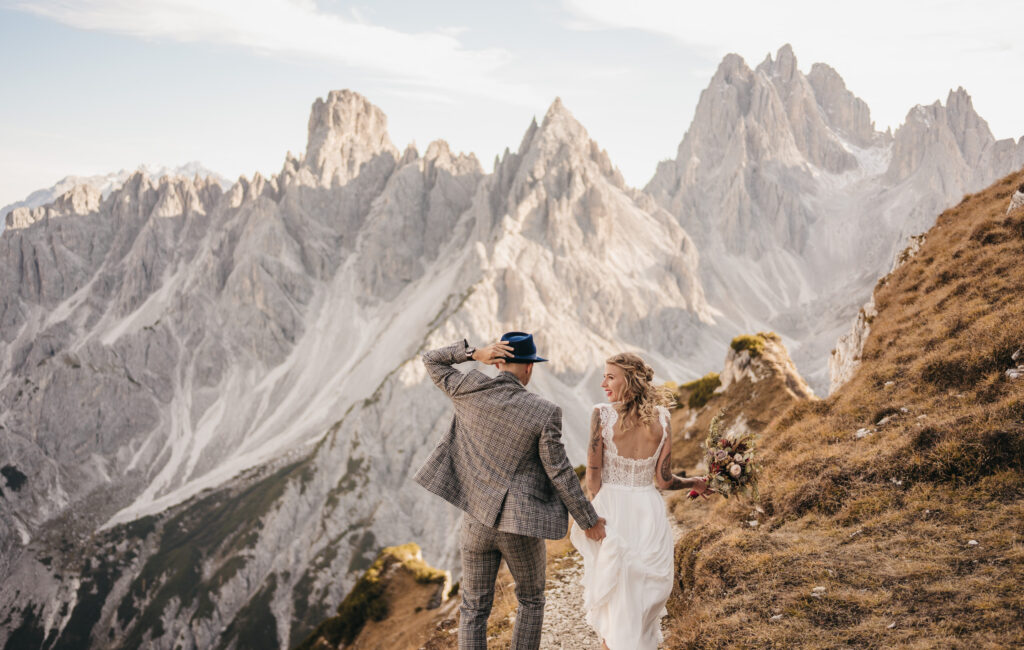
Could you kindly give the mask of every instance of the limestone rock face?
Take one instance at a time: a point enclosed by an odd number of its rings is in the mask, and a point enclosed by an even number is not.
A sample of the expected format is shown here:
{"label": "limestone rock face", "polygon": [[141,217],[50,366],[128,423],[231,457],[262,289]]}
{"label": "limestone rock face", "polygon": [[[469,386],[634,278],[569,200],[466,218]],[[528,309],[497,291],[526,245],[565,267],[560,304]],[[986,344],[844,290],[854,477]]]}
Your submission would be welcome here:
{"label": "limestone rock face", "polygon": [[67,176],[52,186],[34,191],[25,199],[0,208],[0,234],[7,227],[22,227],[45,215],[34,211],[35,208],[52,204],[68,193],[74,193],[77,206],[69,206],[71,211],[64,210],[66,214],[86,214],[90,209],[84,201],[89,201],[80,186],[86,186],[93,190],[97,191],[99,199],[104,199],[113,191],[119,188],[138,171],[157,181],[165,177],[180,177],[191,178],[197,181],[205,179],[213,180],[224,188],[229,185],[224,179],[195,161],[175,168],[142,166],[136,171],[122,170],[114,173],[90,176]]}
{"label": "limestone rock face", "polygon": [[101,196],[100,190],[90,185],[76,185],[47,205],[34,208],[20,207],[14,209],[7,213],[5,225],[9,228],[24,228],[43,218],[57,218],[61,217],[88,214],[98,209]]}
{"label": "limestone rock face", "polygon": [[317,99],[313,106],[309,121],[307,150],[303,165],[313,173],[324,186],[344,184],[359,174],[362,166],[380,154],[390,154],[396,159],[399,153],[391,143],[387,133],[387,120],[383,112],[360,95],[348,90],[330,92],[325,100]]}
{"label": "limestone rock face", "polygon": [[723,313],[717,322],[732,324],[732,331],[773,330],[795,341],[792,351],[796,364],[819,394],[825,394],[829,383],[826,361],[830,350],[909,236],[925,231],[944,208],[1024,164],[1024,141],[996,141],[962,89],[950,93],[945,106],[915,107],[895,135],[874,131],[867,106],[850,92],[834,69],[816,63],[806,76],[799,70],[792,50],[787,46],[752,70],[737,55],[726,56],[700,101],[674,160],[662,162],[646,189],[659,204],[673,214],[691,235],[701,256],[700,277],[710,304]]}
{"label": "limestone rock face", "polygon": [[[830,382],[829,394],[833,393],[841,386],[851,379],[860,363],[862,353],[870,331],[870,324],[878,313],[875,303],[873,291],[871,298],[860,309],[852,324],[849,332],[839,337],[828,359]],[[926,237],[923,233],[910,238],[908,246],[896,257],[890,269],[889,274],[917,254]],[[876,288],[885,282],[888,274],[876,283]]]}
{"label": "limestone rock face", "polygon": [[[511,329],[530,329],[552,362],[536,372],[532,388],[563,406],[565,441],[572,457],[581,458],[590,407],[598,398],[602,360],[623,349],[640,349],[666,378],[695,374],[716,355],[714,317],[697,276],[698,250],[676,219],[644,194],[627,187],[607,156],[559,101],[526,131],[520,147],[484,176],[475,157],[453,153],[444,141],[399,153],[390,143],[380,110],[353,92],[336,92],[313,105],[307,151],[287,158],[279,175],[239,180],[224,193],[214,182],[136,176],[101,201],[68,201],[88,213],[38,220],[0,238],[0,266],[15,282],[0,285],[0,404],[0,436],[9,462],[29,477],[20,490],[0,497],[0,606],[15,624],[0,629],[0,644],[19,626],[59,635],[86,634],[91,645],[203,648],[222,644],[247,646],[243,632],[254,619],[272,622],[278,646],[296,643],[337,604],[382,546],[417,539],[432,565],[455,568],[458,512],[409,481],[451,419],[451,404],[428,380],[418,353],[465,337],[482,344]],[[73,633],[61,611],[77,617]]]}
{"label": "limestone rock face", "polygon": [[830,387],[829,394],[834,392],[849,380],[860,363],[860,357],[870,332],[870,323],[877,314],[873,297],[862,306],[848,333],[839,337],[834,348],[830,354],[829,361]]}
{"label": "limestone rock face", "polygon": [[860,147],[869,147],[886,138],[885,134],[876,131],[870,116],[870,110],[866,103],[847,89],[843,80],[836,70],[824,63],[814,63],[806,79],[813,89],[817,105],[821,108],[822,118],[828,126],[849,142]]}
{"label": "limestone rock face", "polygon": [[1007,215],[1011,214],[1016,210],[1024,206],[1024,188],[1019,188],[1012,196],[1006,212]]}
{"label": "limestone rock face", "polygon": [[802,399],[814,399],[814,393],[797,370],[779,336],[773,333],[762,333],[757,335],[763,344],[763,348],[756,352],[746,349],[737,350],[730,347],[719,377],[721,384],[714,392],[721,393],[728,391],[732,385],[745,379],[753,383],[770,378],[781,379],[781,385],[795,397]]}

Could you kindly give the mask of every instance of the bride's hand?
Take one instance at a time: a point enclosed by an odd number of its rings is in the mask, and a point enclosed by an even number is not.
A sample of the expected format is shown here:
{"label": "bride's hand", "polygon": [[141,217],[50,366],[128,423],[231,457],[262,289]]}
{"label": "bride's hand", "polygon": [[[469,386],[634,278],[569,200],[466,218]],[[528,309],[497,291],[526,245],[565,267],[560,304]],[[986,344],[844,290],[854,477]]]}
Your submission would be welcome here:
{"label": "bride's hand", "polygon": [[695,477],[695,481],[693,487],[694,490],[701,494],[708,490],[708,479],[707,475],[702,477]]}
{"label": "bride's hand", "polygon": [[691,485],[691,490],[688,494],[690,499],[694,499],[699,496],[707,498],[707,493],[712,493],[715,491],[708,487],[708,476],[702,477],[694,477],[693,482]]}

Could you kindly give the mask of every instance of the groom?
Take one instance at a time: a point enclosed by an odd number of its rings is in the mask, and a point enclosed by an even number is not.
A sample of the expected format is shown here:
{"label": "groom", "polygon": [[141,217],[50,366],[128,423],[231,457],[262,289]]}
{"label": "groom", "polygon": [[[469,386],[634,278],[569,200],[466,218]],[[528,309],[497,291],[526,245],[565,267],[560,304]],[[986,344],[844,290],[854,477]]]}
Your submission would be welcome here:
{"label": "groom", "polygon": [[[450,427],[414,478],[416,482],[464,511],[460,542],[462,558],[461,617],[458,636],[460,649],[486,649],[486,628],[500,562],[504,559],[514,579],[519,607],[513,633],[511,649],[539,648],[543,618],[546,557],[544,538],[560,539],[568,532],[567,508],[589,538],[599,542],[605,535],[604,523],[584,495],[561,442],[561,408],[526,390],[535,364],[547,360],[539,357],[531,333],[508,332],[496,343],[475,350],[465,340],[423,354],[423,360],[432,381],[452,399],[455,413]],[[464,374],[451,366],[472,359],[498,368],[499,374],[494,379],[474,369]]]}

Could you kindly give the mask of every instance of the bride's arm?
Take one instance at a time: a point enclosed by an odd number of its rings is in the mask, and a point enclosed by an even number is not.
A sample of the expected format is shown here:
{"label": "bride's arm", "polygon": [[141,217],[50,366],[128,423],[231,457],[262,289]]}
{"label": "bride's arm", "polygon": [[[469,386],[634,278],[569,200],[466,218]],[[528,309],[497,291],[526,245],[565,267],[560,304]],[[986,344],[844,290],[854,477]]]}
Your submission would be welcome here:
{"label": "bride's arm", "polygon": [[585,483],[588,495],[592,499],[596,496],[601,486],[601,471],[603,464],[603,441],[601,437],[601,425],[599,409],[595,408],[592,413],[592,417],[590,429],[590,438],[588,446],[587,463],[585,478]]}
{"label": "bride's arm", "polygon": [[706,480],[702,477],[685,478],[671,474],[671,435],[668,435],[657,463],[655,474],[655,484],[657,488],[663,490],[696,489],[701,492],[706,485]]}

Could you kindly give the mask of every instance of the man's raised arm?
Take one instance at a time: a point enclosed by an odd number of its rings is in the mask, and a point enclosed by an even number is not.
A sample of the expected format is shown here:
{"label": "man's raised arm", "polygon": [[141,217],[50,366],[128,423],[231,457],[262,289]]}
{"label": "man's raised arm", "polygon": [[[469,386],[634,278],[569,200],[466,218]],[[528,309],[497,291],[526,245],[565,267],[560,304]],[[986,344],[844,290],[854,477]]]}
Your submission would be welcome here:
{"label": "man's raised arm", "polygon": [[426,352],[422,355],[422,359],[433,382],[452,398],[456,397],[467,376],[451,366],[472,359],[488,365],[493,365],[507,357],[513,352],[513,348],[504,341],[499,341],[478,349],[470,348],[467,341],[463,340],[444,347]]}
{"label": "man's raised arm", "polygon": [[450,345],[423,353],[422,360],[432,381],[451,397],[455,397],[466,375],[452,367],[454,364],[463,363],[471,358],[466,354],[469,349],[468,342],[464,339]]}

